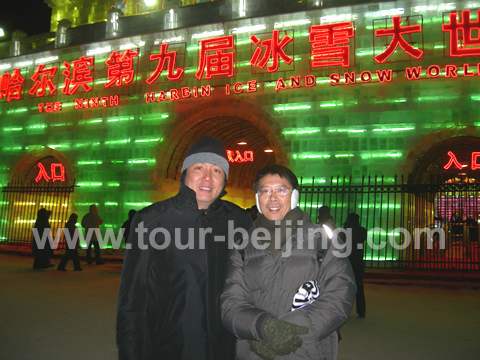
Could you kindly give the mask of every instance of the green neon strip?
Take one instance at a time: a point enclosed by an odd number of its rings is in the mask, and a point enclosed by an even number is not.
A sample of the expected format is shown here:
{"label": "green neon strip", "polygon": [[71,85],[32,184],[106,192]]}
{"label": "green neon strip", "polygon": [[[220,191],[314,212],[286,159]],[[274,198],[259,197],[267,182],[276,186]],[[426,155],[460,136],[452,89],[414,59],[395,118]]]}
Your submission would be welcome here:
{"label": "green neon strip", "polygon": [[308,134],[317,133],[321,131],[322,130],[318,128],[306,129],[308,128],[303,128],[303,130],[294,130],[286,129],[281,132],[285,135],[288,135],[295,134],[299,135]]}
{"label": "green neon strip", "polygon": [[[27,108],[23,107],[25,108],[20,108],[7,110],[7,114],[19,113],[28,111],[28,108]],[[38,107],[34,108],[37,109],[38,109]]]}
{"label": "green neon strip", "polygon": [[288,106],[282,105],[280,106],[273,107],[275,111],[279,111],[298,110],[306,110],[311,109],[312,106],[310,105],[295,105],[297,106],[292,105]]}
{"label": "green neon strip", "polygon": [[76,185],[81,186],[88,187],[99,186],[103,186],[103,183],[99,182],[101,183],[79,183]]}
{"label": "green neon strip", "polygon": [[161,139],[157,138],[153,138],[155,139],[143,139],[135,140],[136,143],[154,142],[157,142]]}
{"label": "green neon strip", "polygon": [[107,202],[103,204],[106,206],[118,206],[118,203],[116,202]]}
{"label": "green neon strip", "polygon": [[124,205],[127,206],[148,206],[152,204],[151,202],[146,202],[140,203],[142,202],[137,203],[131,202],[125,202]]}
{"label": "green neon strip", "polygon": [[293,154],[293,158],[296,159],[327,159],[331,157],[331,155],[329,154]]}
{"label": "green neon strip", "polygon": [[110,182],[106,184],[109,186],[116,187],[120,186],[120,183],[119,183]]}
{"label": "green neon strip", "polygon": [[3,128],[3,131],[20,131],[24,129],[21,127],[12,127],[10,128]]}
{"label": "green neon strip", "polygon": [[378,129],[374,129],[372,130],[376,132],[389,131],[395,132],[402,131],[415,130],[415,127],[409,127],[407,128],[388,128]]}
{"label": "green neon strip", "polygon": [[101,164],[104,162],[100,160],[93,160],[91,161],[78,161],[77,164],[80,165],[90,165]]}

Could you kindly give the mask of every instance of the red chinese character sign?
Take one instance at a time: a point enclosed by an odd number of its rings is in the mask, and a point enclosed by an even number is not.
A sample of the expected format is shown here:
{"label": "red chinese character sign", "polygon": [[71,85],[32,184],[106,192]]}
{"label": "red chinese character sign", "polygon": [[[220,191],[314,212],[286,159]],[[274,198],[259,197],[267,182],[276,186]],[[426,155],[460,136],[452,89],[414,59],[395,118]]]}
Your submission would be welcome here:
{"label": "red chinese character sign", "polygon": [[[252,68],[252,74],[269,73],[280,71],[294,70],[293,30],[285,31],[273,30],[272,33],[256,34],[249,36],[252,44],[252,55],[250,61]],[[285,65],[292,65],[289,67]]]}
{"label": "red chinese character sign", "polygon": [[93,85],[93,79],[94,57],[86,57],[82,56],[78,59],[71,62],[73,63],[63,62],[64,69],[62,73],[65,77],[63,85],[62,93],[66,95],[72,95],[78,92],[91,92]]}
{"label": "red chinese character sign", "polygon": [[[477,12],[477,20],[471,20],[471,15],[470,10],[464,10],[461,12],[451,12],[448,17],[449,22],[445,24],[445,18],[442,27],[444,34],[449,33],[450,42],[449,43],[450,57],[480,56],[480,8]],[[446,43],[444,48],[447,48]],[[445,35],[444,37],[444,43],[445,41]]]}
{"label": "red chinese character sign", "polygon": [[310,61],[312,71],[317,70],[324,70],[327,68],[347,68],[355,65],[355,43],[354,39],[355,31],[353,22],[341,22],[337,23],[311,26],[309,32],[309,41],[311,45],[310,52]]}
{"label": "red chinese character sign", "polygon": [[42,163],[37,163],[37,164],[39,168],[37,176],[36,175],[35,181],[38,182],[43,179],[48,182],[52,179],[52,182],[59,181],[64,182],[65,180],[65,169],[62,163],[52,163],[50,166],[50,176]]}
{"label": "red chinese character sign", "polygon": [[423,20],[423,16],[411,16],[402,18],[400,15],[396,15],[391,18],[391,27],[388,27],[390,22],[388,19],[374,20],[375,35],[374,40],[374,63],[378,64],[398,62],[404,61],[419,60],[423,58],[423,35],[422,30]]}
{"label": "red chinese character sign", "polygon": [[20,69],[15,68],[12,73],[8,72],[3,73],[0,78],[0,100],[6,99],[6,101],[18,100],[22,99],[23,83],[25,82],[25,78],[22,75]]}
{"label": "red chinese character sign", "polygon": [[248,150],[244,151],[234,150],[227,150],[227,157],[229,162],[236,163],[253,162],[254,160],[254,156],[253,151]]}
{"label": "red chinese character sign", "polygon": [[37,97],[51,96],[56,95],[57,91],[56,85],[58,76],[57,75],[57,66],[51,66],[47,68],[44,64],[39,64],[31,77],[33,84],[29,90],[29,95]]}
{"label": "red chinese character sign", "polygon": [[[456,154],[451,151],[448,151],[445,157],[444,163],[447,163],[442,167],[446,170],[461,170],[466,168],[470,165],[470,169],[475,170],[480,169],[480,152],[472,152],[471,155],[463,153],[458,153]],[[463,164],[457,159],[459,158],[462,160]],[[470,164],[468,164],[466,159],[470,160]]]}
{"label": "red chinese character sign", "polygon": [[109,57],[105,62],[107,66],[107,77],[109,81],[105,84],[105,88],[109,88],[115,85],[116,87],[123,86],[127,86],[132,83],[135,78],[134,63],[134,59],[137,59],[139,54],[138,50],[133,52],[131,49],[126,49],[123,54],[115,51],[111,53]]}
{"label": "red chinese character sign", "polygon": [[229,77],[234,77],[235,73],[236,57],[234,39],[233,35],[207,39],[199,41],[199,50],[197,70],[195,76],[198,80],[207,79],[212,79],[212,77],[220,78]]}
{"label": "red chinese character sign", "polygon": [[[145,80],[149,85],[157,81],[161,83],[172,81],[179,81],[183,79],[185,64],[186,43],[165,44],[165,43],[160,45],[160,50],[158,53],[158,47],[152,48],[151,53],[149,58],[150,62],[150,76]],[[154,67],[152,70],[152,64]]]}

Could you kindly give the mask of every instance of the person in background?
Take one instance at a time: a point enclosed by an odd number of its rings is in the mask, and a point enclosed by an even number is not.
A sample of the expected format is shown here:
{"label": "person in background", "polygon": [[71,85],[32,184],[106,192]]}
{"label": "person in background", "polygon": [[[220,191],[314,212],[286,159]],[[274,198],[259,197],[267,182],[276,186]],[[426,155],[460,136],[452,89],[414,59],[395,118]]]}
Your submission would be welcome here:
{"label": "person in background", "polygon": [[[87,263],[92,265],[91,251],[91,247],[94,246],[95,256],[95,260],[97,265],[102,265],[106,263],[101,260],[100,253],[100,248],[96,232],[99,227],[103,222],[103,221],[98,214],[99,211],[96,205],[92,204],[89,209],[89,213],[86,214],[82,219],[81,224],[85,231],[85,238],[88,244],[87,246],[86,255]],[[91,236],[88,240],[89,230],[90,229]]]}
{"label": "person in background", "polygon": [[[367,239],[367,230],[360,225],[359,219],[359,215],[355,213],[350,213],[343,225],[345,230],[351,229],[351,251],[348,257],[352,266],[354,273],[357,286],[356,299],[356,311],[360,318],[365,318],[366,314],[366,303],[363,284],[364,274],[364,244]],[[342,237],[346,235],[342,233]]]}
{"label": "person in background", "polygon": [[132,209],[131,209],[128,214],[128,218],[122,225],[122,229],[124,229],[123,236],[125,240],[125,243],[127,243],[129,239],[130,233],[131,223],[135,214],[136,214],[136,210]]}
{"label": "person in background", "polygon": [[153,204],[137,212],[132,222],[129,240],[130,249],[126,249],[120,285],[117,309],[117,340],[120,360],[172,359],[199,360],[224,360],[235,359],[235,338],[224,329],[221,322],[219,300],[225,281],[228,258],[228,240],[230,228],[249,228],[252,223],[248,212],[234,204],[222,199],[229,172],[229,165],[225,147],[219,139],[204,137],[193,144],[185,157],[181,170],[182,175],[178,195]]}
{"label": "person in background", "polygon": [[66,243],[66,247],[65,252],[56,270],[62,271],[66,271],[65,267],[69,259],[72,259],[74,267],[74,271],[81,271],[83,270],[80,265],[78,249],[79,245],[78,230],[75,224],[77,223],[78,217],[77,213],[72,213],[69,218],[65,226],[64,232],[64,236]]}
{"label": "person in background", "polygon": [[324,223],[324,218],[326,215],[330,215],[330,208],[327,206],[320,206],[322,207],[318,208],[317,215],[317,224],[319,225],[323,225]]}
{"label": "person in background", "polygon": [[[40,208],[37,213],[37,218],[34,225],[33,234],[33,244],[32,253],[35,257],[33,267],[35,269],[43,269],[55,266],[50,262],[50,257],[53,256],[53,251],[51,245],[49,241],[49,237],[51,237],[50,230],[49,218],[52,212],[44,208]],[[37,246],[41,243],[37,243],[37,239],[40,240],[45,240],[43,248]],[[36,229],[37,234],[34,233]]]}
{"label": "person in background", "polygon": [[271,360],[278,357],[285,359],[336,359],[338,347],[337,329],[349,318],[356,290],[353,271],[347,258],[335,256],[333,243],[323,228],[312,223],[309,215],[298,208],[298,180],[291,170],[281,165],[271,165],[262,169],[257,175],[254,187],[259,214],[247,238],[242,240],[247,244],[242,250],[233,249],[225,287],[221,298],[222,318],[224,326],[237,337],[237,359],[258,359]]}

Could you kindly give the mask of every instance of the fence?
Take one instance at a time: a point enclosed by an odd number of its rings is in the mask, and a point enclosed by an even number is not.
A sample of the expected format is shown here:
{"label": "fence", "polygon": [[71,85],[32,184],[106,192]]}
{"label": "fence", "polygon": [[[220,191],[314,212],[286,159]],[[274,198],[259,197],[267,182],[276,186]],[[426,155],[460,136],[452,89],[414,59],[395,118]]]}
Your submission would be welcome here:
{"label": "fence", "polygon": [[311,215],[312,220],[316,221],[317,209],[323,205],[329,206],[337,227],[341,227],[349,213],[354,212],[360,216],[360,224],[368,230],[368,240],[364,247],[364,258],[366,267],[380,268],[401,267],[414,268],[480,270],[479,234],[480,210],[480,203],[479,199],[480,183],[472,179],[448,181],[444,183],[435,183],[415,185],[405,183],[403,176],[399,177],[370,176],[357,179],[350,177],[332,177],[330,181],[300,178],[300,207]]}
{"label": "fence", "polygon": [[[52,211],[49,221],[51,228],[52,234],[56,234],[56,229],[63,226],[67,220],[70,195],[74,191],[74,186],[66,187],[60,186],[53,182],[40,185],[33,180],[16,179],[11,181],[7,187],[2,188],[3,198],[0,214],[0,243],[12,245],[28,246],[32,246],[32,229],[35,223],[37,216],[37,211],[42,208]],[[64,243],[60,243],[58,247],[63,247]]]}

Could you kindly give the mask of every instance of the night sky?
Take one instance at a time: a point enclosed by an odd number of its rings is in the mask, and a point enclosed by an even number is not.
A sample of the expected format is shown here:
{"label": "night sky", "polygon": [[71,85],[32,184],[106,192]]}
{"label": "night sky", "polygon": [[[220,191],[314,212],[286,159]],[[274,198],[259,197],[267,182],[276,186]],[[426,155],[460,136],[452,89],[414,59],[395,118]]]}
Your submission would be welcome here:
{"label": "night sky", "polygon": [[0,13],[0,26],[6,34],[0,41],[7,41],[11,39],[11,32],[15,30],[21,30],[27,33],[27,36],[31,36],[36,34],[45,33],[50,31],[50,26],[51,8],[42,0],[1,0]]}

